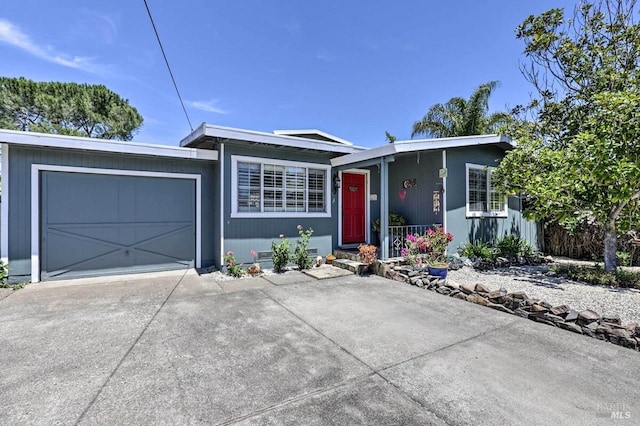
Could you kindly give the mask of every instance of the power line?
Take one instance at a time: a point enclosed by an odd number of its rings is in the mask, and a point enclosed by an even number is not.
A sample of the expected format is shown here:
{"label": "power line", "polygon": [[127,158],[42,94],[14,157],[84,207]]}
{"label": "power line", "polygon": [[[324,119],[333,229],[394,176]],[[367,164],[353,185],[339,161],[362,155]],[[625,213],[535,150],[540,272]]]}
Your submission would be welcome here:
{"label": "power line", "polygon": [[189,118],[188,114],[181,96],[173,74],[166,55],[161,41],[153,19],[151,12],[147,3],[147,0],[143,0],[150,20],[162,53],[165,62],[179,100],[190,128],[193,132],[193,127]]}

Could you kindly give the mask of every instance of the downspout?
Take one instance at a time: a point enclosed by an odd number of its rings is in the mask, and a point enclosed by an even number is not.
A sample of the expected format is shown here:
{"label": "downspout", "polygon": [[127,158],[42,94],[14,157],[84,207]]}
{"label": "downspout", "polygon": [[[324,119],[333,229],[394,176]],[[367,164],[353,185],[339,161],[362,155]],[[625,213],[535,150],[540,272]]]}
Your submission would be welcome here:
{"label": "downspout", "polygon": [[382,260],[387,260],[389,257],[389,247],[388,224],[388,202],[389,198],[388,189],[388,163],[385,157],[380,158],[380,216],[381,248],[381,256]]}
{"label": "downspout", "polygon": [[220,169],[220,176],[219,180],[220,188],[220,213],[219,211],[220,219],[219,228],[220,238],[220,245],[219,262],[218,267],[222,267],[224,263],[224,229],[225,219],[224,215],[225,211],[225,192],[224,188],[226,180],[224,178],[225,162],[224,143],[221,142],[219,147]]}
{"label": "downspout", "polygon": [[446,171],[442,179],[442,187],[443,191],[441,203],[442,210],[443,214],[442,221],[443,230],[447,233],[447,159],[446,150],[442,150],[442,168]]}

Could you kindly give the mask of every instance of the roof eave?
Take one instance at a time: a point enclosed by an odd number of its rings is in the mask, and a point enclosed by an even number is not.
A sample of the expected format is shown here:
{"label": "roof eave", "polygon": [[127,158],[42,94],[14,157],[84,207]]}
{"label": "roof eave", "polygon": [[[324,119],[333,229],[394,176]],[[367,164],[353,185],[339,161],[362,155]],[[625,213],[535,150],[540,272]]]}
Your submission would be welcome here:
{"label": "roof eave", "polygon": [[503,135],[494,135],[484,135],[449,138],[400,141],[364,151],[335,158],[331,160],[332,166],[337,167],[344,166],[381,157],[402,153],[433,150],[459,148],[472,146],[487,145],[495,144],[506,150],[516,147],[509,136]]}
{"label": "roof eave", "polygon": [[80,137],[19,131],[0,129],[0,143],[6,143],[12,145],[58,148],[124,154],[178,158],[207,160],[214,161],[218,160],[218,151],[206,150],[193,148],[175,147],[144,143],[119,141],[104,139]]}
{"label": "roof eave", "polygon": [[316,134],[332,140],[339,143],[346,145],[351,146],[355,145],[351,142],[328,133],[317,129],[302,129],[300,130],[274,130],[273,133],[277,135],[291,136],[295,137],[294,134]]}
{"label": "roof eave", "polygon": [[200,139],[207,137],[219,138],[223,140],[234,140],[297,148],[303,148],[312,150],[347,154],[358,152],[359,148],[335,142],[327,142],[310,139],[275,134],[242,129],[210,125],[205,123],[181,141],[180,146],[186,146]]}

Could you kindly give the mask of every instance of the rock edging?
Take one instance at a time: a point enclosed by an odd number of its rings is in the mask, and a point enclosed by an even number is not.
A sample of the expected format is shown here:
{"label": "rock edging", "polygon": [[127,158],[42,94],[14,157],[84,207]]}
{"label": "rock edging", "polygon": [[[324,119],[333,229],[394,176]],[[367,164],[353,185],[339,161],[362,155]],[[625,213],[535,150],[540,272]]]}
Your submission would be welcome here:
{"label": "rock edging", "polygon": [[458,284],[449,280],[430,275],[424,270],[414,268],[410,266],[396,266],[385,264],[379,264],[376,273],[382,277],[409,284],[441,294],[485,306],[503,312],[519,316],[523,318],[602,340],[634,350],[640,351],[640,325],[636,323],[622,324],[618,316],[603,316],[592,310],[577,311],[566,305],[553,306],[542,300],[528,297],[524,291],[518,291],[509,293],[504,289],[492,290],[481,284]]}

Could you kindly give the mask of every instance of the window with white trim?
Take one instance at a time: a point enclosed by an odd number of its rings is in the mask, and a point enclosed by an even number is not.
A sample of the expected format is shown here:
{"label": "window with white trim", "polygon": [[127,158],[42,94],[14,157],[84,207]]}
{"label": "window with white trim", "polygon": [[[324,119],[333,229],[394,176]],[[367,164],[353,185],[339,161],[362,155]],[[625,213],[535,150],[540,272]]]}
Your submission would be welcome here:
{"label": "window with white trim", "polygon": [[330,216],[329,193],[329,186],[330,166],[306,163],[238,156],[232,156],[232,215],[236,217],[273,217]]}
{"label": "window with white trim", "polygon": [[484,216],[499,217],[507,217],[507,199],[504,194],[494,189],[491,184],[493,167],[471,164],[466,164],[466,215],[469,217],[480,217]]}

